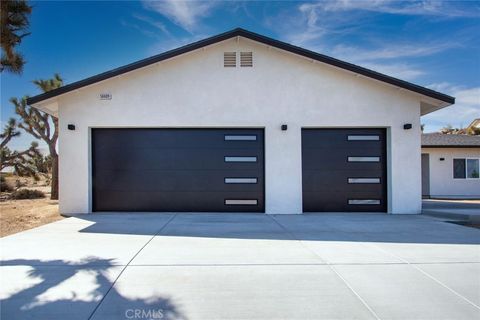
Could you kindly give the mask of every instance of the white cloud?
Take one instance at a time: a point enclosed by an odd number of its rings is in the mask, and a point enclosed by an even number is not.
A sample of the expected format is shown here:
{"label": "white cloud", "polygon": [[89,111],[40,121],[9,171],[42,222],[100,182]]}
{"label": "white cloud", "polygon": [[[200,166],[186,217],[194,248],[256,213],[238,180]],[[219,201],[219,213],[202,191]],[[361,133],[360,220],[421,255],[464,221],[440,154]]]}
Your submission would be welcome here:
{"label": "white cloud", "polygon": [[158,34],[150,30],[148,30],[140,26],[135,23],[131,23],[124,20],[119,21],[122,25],[123,26],[130,28],[132,28],[147,36],[154,38],[158,38]]}
{"label": "white cloud", "polygon": [[316,10],[312,10],[312,6],[308,4],[304,4],[299,6],[299,10],[302,14],[306,25],[306,29],[304,31],[297,34],[294,34],[294,38],[291,39],[292,42],[298,45],[302,45],[319,38],[324,35],[325,29],[317,24],[319,16]]}
{"label": "white cloud", "polygon": [[332,36],[350,32],[356,28],[351,16],[341,15],[334,15],[318,9],[317,4],[313,3],[305,3],[298,6],[296,12],[289,12],[277,18],[275,22],[271,21],[268,24],[277,29],[284,28],[283,33],[287,41],[296,45],[306,47],[318,51],[319,47],[317,42],[325,35]]}
{"label": "white cloud", "polygon": [[369,62],[364,62],[360,66],[385,74],[394,77],[410,81],[415,79],[424,74],[425,72],[409,64],[403,63],[393,63],[385,64]]}
{"label": "white cloud", "polygon": [[450,42],[444,42],[442,43],[418,44],[405,44],[401,45],[395,44],[385,44],[381,47],[368,49],[342,45],[337,45],[331,50],[331,54],[342,59],[353,61],[364,61],[405,58],[429,56],[452,48],[458,46],[456,43]]}
{"label": "white cloud", "polygon": [[215,1],[205,1],[197,0],[187,1],[166,0],[162,1],[145,1],[143,2],[146,9],[152,10],[163,15],[179,26],[190,32],[196,27],[201,19],[207,17],[219,2]]}
{"label": "white cloud", "polygon": [[199,35],[184,37],[172,37],[169,39],[164,39],[156,43],[148,49],[147,55],[154,55],[173,49],[204,39],[208,37],[208,35],[202,34],[197,34]]}
{"label": "white cloud", "polygon": [[435,83],[427,86],[428,88],[446,93],[456,97],[456,103],[458,104],[473,105],[480,106],[480,87],[467,88],[460,86],[453,85],[447,82],[442,82],[440,83]]}
{"label": "white cloud", "polygon": [[434,90],[449,94],[455,97],[456,101],[455,105],[440,110],[422,117],[422,122],[426,124],[425,128],[427,132],[438,131],[439,129],[448,125],[458,128],[464,127],[471,123],[474,119],[480,117],[480,87],[475,87],[469,88],[453,85],[447,82],[430,84],[428,87]]}
{"label": "white cloud", "polygon": [[147,16],[142,15],[138,14],[133,14],[133,17],[136,19],[149,25],[152,27],[161,31],[165,34],[169,36],[171,35],[170,33],[164,24],[159,21],[154,19]]}
{"label": "white cloud", "polygon": [[[465,89],[464,89],[456,91],[454,94],[457,98],[457,100],[458,104],[462,104],[475,106],[480,107],[480,87],[475,88]],[[480,109],[478,109],[479,113],[477,116],[480,116]]]}
{"label": "white cloud", "polygon": [[383,44],[382,46],[373,48],[364,48],[341,45],[334,46],[332,49],[324,51],[328,54],[336,58],[351,62],[376,71],[398,78],[411,81],[426,73],[420,68],[410,63],[402,62],[401,59],[428,56],[447,50],[456,46],[454,43],[440,43],[438,44],[426,44],[420,45],[404,44],[400,45],[396,44]]}
{"label": "white cloud", "polygon": [[[393,5],[391,2],[378,1],[326,1],[311,3],[303,3],[297,7],[298,12],[283,16],[277,17],[277,21],[282,21],[285,28],[284,34],[288,42],[353,63],[399,78],[410,81],[415,79],[425,74],[424,70],[404,59],[430,56],[463,45],[458,41],[435,41],[408,43],[398,43],[386,40],[376,41],[372,44],[363,46],[340,45],[332,46],[328,45],[331,40],[349,34],[361,34],[362,25],[368,17],[365,12],[359,9],[379,6]],[[350,10],[348,13],[335,11]],[[271,20],[269,23],[272,27],[274,24]],[[323,36],[328,34],[328,38]]]}
{"label": "white cloud", "polygon": [[318,9],[326,12],[347,11],[367,11],[400,15],[422,15],[448,17],[478,17],[480,13],[479,7],[472,7],[467,10],[457,5],[452,5],[453,1],[424,0],[420,1],[404,1],[382,0],[326,0],[312,5]]}

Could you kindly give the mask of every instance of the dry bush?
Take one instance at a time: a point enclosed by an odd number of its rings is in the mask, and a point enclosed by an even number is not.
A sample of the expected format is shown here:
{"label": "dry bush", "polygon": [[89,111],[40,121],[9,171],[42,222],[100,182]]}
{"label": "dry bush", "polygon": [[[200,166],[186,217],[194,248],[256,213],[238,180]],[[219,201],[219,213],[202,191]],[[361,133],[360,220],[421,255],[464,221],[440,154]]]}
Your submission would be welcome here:
{"label": "dry bush", "polygon": [[24,189],[20,189],[22,190],[18,190],[12,193],[11,198],[16,200],[27,199],[32,199],[45,198],[45,193],[39,190],[34,190]]}
{"label": "dry bush", "polygon": [[2,174],[0,177],[0,191],[3,192],[12,192],[14,189],[11,185],[7,183],[5,178]]}

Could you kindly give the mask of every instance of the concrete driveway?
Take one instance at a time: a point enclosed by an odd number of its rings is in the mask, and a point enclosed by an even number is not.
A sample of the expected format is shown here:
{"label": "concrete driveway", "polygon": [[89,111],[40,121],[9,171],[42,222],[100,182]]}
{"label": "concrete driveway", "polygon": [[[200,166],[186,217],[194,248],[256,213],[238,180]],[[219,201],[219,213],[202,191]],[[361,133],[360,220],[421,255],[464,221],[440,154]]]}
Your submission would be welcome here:
{"label": "concrete driveway", "polygon": [[471,221],[476,223],[480,223],[480,200],[470,200],[436,199],[426,199],[422,201],[422,212],[425,214],[446,219],[457,220]]}
{"label": "concrete driveway", "polygon": [[271,216],[260,214],[105,214],[70,218],[1,239],[1,279],[0,294],[2,319],[447,319],[480,319],[480,231],[423,216],[365,214],[316,214]]}

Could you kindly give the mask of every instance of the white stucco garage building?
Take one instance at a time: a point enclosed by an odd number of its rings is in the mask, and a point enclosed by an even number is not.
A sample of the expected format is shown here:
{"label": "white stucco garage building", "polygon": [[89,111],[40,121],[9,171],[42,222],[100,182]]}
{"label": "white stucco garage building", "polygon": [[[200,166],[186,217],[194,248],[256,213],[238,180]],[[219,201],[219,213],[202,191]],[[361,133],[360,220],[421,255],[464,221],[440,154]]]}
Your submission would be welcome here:
{"label": "white stucco garage building", "polygon": [[249,211],[283,214],[317,211],[379,211],[393,213],[417,213],[421,212],[420,116],[453,104],[454,98],[441,93],[241,29],[237,29],[67,85],[53,91],[30,98],[28,104],[59,117],[60,133],[60,211],[67,214],[103,211]]}

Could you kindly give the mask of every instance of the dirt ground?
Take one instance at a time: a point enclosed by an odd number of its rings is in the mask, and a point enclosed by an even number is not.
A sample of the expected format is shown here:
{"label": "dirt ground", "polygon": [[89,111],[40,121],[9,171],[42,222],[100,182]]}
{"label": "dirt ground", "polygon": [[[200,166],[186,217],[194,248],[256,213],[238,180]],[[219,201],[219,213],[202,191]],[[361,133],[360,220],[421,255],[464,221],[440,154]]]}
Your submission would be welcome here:
{"label": "dirt ground", "polygon": [[0,237],[2,237],[55,221],[63,219],[58,210],[58,201],[45,198],[44,199],[22,200],[8,200],[0,202]]}
{"label": "dirt ground", "polygon": [[47,197],[39,199],[13,200],[8,199],[9,193],[2,192],[0,198],[0,237],[2,237],[26,230],[52,222],[63,219],[58,210],[58,200],[50,200],[50,187],[42,180],[36,182],[29,178],[20,178],[13,176],[7,176],[7,182],[14,187],[16,181],[19,180],[22,186],[18,189],[34,189],[43,191]]}

